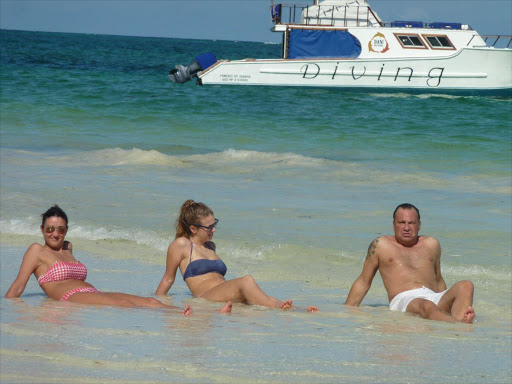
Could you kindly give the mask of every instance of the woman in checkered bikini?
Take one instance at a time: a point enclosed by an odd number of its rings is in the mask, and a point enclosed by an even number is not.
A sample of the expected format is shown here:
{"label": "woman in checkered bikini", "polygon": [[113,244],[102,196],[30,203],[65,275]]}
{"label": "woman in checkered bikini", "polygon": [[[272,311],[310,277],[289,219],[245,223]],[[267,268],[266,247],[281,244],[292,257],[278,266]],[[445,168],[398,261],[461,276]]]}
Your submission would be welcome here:
{"label": "woman in checkered bikini", "polygon": [[[76,260],[72,253],[72,244],[64,239],[68,230],[68,217],[61,208],[55,205],[42,214],[42,222],[41,229],[45,242],[45,246],[35,243],[30,246],[25,254],[17,277],[6,294],[6,298],[20,297],[23,292],[30,277],[34,273],[43,291],[52,299],[85,304],[118,306],[123,307],[140,307],[177,309],[177,307],[166,305],[154,298],[148,297],[142,297],[121,293],[102,293],[86,282],[87,272],[85,265]],[[192,311],[187,304],[183,311],[183,315],[188,315]]]}

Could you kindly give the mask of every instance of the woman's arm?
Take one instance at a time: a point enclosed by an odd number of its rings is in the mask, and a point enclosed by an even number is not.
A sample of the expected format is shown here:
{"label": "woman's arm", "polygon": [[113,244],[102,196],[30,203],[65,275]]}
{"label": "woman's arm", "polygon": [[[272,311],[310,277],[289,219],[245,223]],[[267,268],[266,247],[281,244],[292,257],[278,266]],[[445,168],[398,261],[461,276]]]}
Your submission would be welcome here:
{"label": "woman's arm", "polygon": [[21,296],[32,273],[34,273],[38,266],[39,262],[39,255],[41,251],[42,246],[39,244],[32,244],[28,249],[25,254],[18,274],[15,280],[7,292],[5,296],[7,298],[15,298]]}
{"label": "woman's arm", "polygon": [[188,240],[181,238],[172,242],[168,249],[167,253],[166,264],[166,269],[161,281],[156,291],[156,295],[166,295],[172,286],[175,280],[177,270],[183,258],[183,254],[185,242],[191,243]]}

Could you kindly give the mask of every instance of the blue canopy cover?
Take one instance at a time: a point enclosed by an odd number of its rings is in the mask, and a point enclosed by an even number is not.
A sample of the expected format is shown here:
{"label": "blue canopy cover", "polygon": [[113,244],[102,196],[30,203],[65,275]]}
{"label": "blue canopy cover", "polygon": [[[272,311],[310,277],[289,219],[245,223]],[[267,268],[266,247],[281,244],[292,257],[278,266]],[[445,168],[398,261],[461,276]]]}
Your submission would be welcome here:
{"label": "blue canopy cover", "polygon": [[357,38],[346,30],[324,30],[302,29],[291,29],[289,37],[289,47],[288,58],[292,59],[311,58],[357,58],[361,53],[361,43]]}

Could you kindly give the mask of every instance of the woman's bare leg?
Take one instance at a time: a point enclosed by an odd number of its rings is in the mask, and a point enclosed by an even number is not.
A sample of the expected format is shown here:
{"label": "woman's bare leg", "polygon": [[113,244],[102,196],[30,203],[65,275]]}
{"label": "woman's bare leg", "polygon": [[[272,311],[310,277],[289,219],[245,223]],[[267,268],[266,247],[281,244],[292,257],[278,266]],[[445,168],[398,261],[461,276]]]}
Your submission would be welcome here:
{"label": "woman's bare leg", "polygon": [[[172,309],[175,310],[181,308],[164,304],[158,300],[150,297],[143,297],[121,293],[101,293],[77,292],[69,297],[67,301],[78,303],[94,305],[106,305],[123,307],[134,308],[132,307],[153,308]],[[191,312],[190,306],[186,305],[183,311],[183,315],[189,315]]]}
{"label": "woman's bare leg", "polygon": [[254,305],[259,305],[274,308],[290,309],[292,304],[291,299],[283,302],[273,297],[266,295],[257,284],[252,276],[248,275],[243,277],[224,282],[207,291],[199,296],[208,300],[221,302],[230,300]]}

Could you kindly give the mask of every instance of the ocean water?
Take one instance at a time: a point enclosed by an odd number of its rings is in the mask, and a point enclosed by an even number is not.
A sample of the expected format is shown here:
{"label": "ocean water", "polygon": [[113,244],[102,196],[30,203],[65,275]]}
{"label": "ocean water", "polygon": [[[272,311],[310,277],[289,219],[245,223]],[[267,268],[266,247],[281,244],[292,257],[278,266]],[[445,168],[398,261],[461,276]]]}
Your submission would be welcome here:
{"label": "ocean water", "polygon": [[[512,99],[506,98],[344,92],[339,90],[256,87],[177,85],[167,80],[168,71],[176,64],[188,64],[195,56],[208,51],[227,59],[280,57],[280,44],[9,31],[0,30],[0,296],[0,381],[7,383],[75,382],[100,383],[309,383],[368,382],[391,383],[497,383],[508,382],[512,374]],[[195,313],[187,319],[174,312],[93,307],[58,303],[46,298],[32,277],[21,299],[7,300],[3,297],[15,277],[25,251],[32,242],[41,242],[40,214],[57,202],[71,218],[68,238],[74,245],[75,257],[89,266],[89,281],[102,291],[116,291],[152,296],[164,271],[166,250],[174,235],[173,225],[182,202],[189,198],[208,203],[220,220],[215,237],[219,255],[228,265],[228,279],[252,274],[266,292],[281,299],[292,298],[297,306],[319,305],[321,313],[285,312],[236,304],[230,316],[215,312],[220,305],[193,298],[179,275],[166,301],[180,307],[190,303]],[[438,237],[443,250],[442,273],[448,285],[467,278],[475,283],[476,322],[472,325],[436,323],[387,310],[387,296],[378,274],[360,309],[343,307],[350,286],[360,273],[368,244],[377,236],[392,233],[392,211],[402,202],[414,203],[422,213],[422,234]]]}

